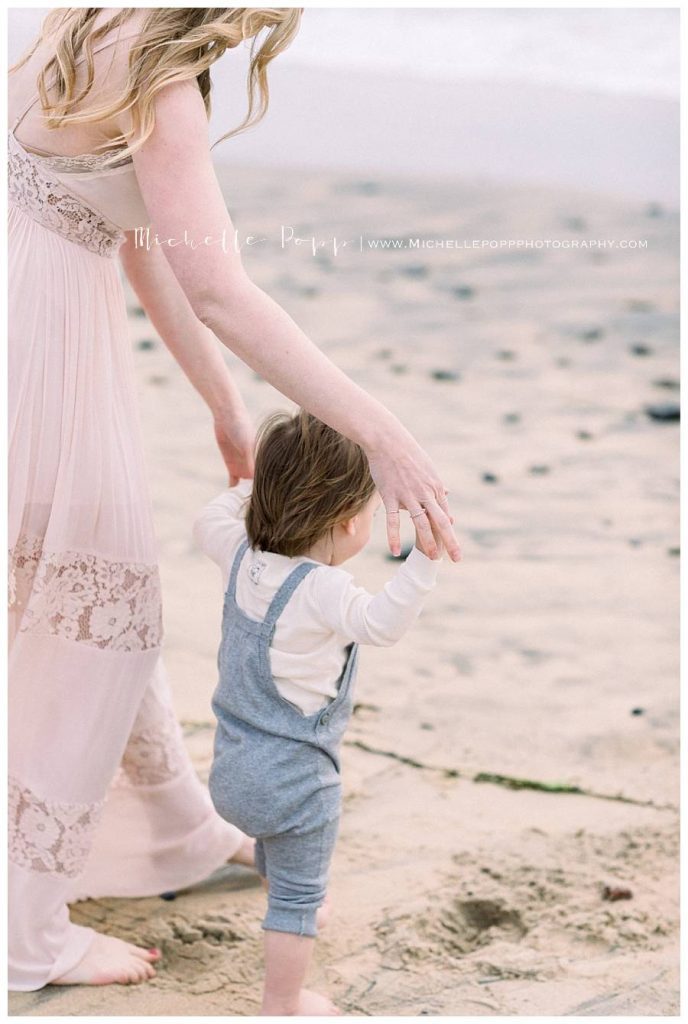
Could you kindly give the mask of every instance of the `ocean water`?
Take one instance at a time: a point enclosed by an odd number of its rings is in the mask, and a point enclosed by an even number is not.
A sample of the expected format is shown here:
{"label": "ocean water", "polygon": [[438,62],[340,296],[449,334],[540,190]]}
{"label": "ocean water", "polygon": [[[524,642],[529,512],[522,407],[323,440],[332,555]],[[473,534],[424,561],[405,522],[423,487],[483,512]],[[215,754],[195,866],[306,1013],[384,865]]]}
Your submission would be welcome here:
{"label": "ocean water", "polygon": [[437,80],[477,79],[497,82],[510,81],[566,86],[571,89],[615,94],[678,98],[680,81],[679,60],[679,13],[677,9],[602,8],[534,9],[428,8],[306,9],[298,39],[292,44],[290,60],[341,69],[396,72]]}
{"label": "ocean water", "polygon": [[[518,81],[535,84],[564,86],[575,90],[676,99],[679,93],[679,11],[671,8],[508,8],[306,8],[300,33],[280,62],[341,70],[394,73],[441,81],[480,80],[498,82]],[[8,15],[10,61],[16,59],[38,29],[48,8],[9,8]]]}

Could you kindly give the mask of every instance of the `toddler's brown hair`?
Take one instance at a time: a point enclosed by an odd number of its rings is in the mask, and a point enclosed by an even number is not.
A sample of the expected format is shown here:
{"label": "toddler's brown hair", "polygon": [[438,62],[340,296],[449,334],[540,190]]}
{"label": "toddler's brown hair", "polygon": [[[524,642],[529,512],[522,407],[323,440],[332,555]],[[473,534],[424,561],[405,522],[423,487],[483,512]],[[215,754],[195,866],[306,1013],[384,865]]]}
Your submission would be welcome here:
{"label": "toddler's brown hair", "polygon": [[255,470],[252,491],[245,519],[245,526],[251,547],[292,557],[304,554],[326,533],[339,523],[358,514],[374,494],[375,488],[367,458],[362,448],[301,408],[295,415],[280,411],[269,415],[259,428],[256,447]]}

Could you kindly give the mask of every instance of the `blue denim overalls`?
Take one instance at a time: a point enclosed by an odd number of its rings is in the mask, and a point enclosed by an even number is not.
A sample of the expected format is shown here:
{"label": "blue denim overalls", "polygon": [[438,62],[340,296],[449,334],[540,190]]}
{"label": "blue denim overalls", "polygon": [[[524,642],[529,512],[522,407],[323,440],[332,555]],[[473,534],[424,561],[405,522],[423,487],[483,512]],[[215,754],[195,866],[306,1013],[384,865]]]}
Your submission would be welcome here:
{"label": "blue denim overalls", "polygon": [[222,817],[256,839],[256,866],[269,882],[268,912],[262,928],[305,935],[316,935],[315,912],[324,899],[329,863],[335,840],[341,807],[341,789],[339,747],[352,710],[352,689],[356,673],[358,644],[350,644],[334,700],[325,708],[308,716],[279,693],[270,669],[270,646],[278,618],[300,581],[319,564],[299,563],[279,587],[262,622],[248,617],[236,604],[236,583],[239,567],[250,545],[245,538],[235,556],[224,601],[221,645],[218,656],[219,680],[211,705],[218,720],[209,788],[215,808]]}

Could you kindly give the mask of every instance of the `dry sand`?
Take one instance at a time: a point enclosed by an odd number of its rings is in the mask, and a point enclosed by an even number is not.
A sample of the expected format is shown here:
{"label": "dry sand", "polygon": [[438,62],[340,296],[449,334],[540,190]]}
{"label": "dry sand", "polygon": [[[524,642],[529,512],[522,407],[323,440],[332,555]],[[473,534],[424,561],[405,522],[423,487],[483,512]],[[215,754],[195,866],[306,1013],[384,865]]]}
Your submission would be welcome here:
{"label": "dry sand", "polygon": [[[318,948],[312,984],[325,987],[348,1015],[673,1015],[678,1013],[678,426],[648,418],[647,405],[677,401],[678,215],[666,210],[570,192],[320,175],[302,178],[241,169],[222,182],[240,231],[271,238],[244,256],[252,277],[284,306],[338,364],[397,412],[433,456],[450,488],[465,560],[442,566],[440,582],[416,628],[391,650],[362,649],[356,711],[344,750],[345,812],[330,882],[335,910]],[[143,318],[131,316],[164,579],[167,665],[198,772],[208,773],[213,735],[210,709],[221,602],[219,574],[194,548],[189,529],[197,509],[224,485],[223,467],[212,443],[209,416]],[[156,981],[137,988],[54,988],[10,997],[16,1015],[251,1015],[258,1009],[263,894],[248,872],[236,868],[175,900],[102,900],[75,905],[73,918],[165,951]],[[648,238],[647,250],[407,251],[312,255],[278,248],[281,223],[326,236],[493,238]],[[380,522],[370,547],[349,567],[369,589],[379,589],[392,571]],[[290,404],[229,355],[254,417]],[[580,788],[577,794],[510,788],[494,775]],[[628,887],[633,897],[613,902],[602,899],[603,885]]]}

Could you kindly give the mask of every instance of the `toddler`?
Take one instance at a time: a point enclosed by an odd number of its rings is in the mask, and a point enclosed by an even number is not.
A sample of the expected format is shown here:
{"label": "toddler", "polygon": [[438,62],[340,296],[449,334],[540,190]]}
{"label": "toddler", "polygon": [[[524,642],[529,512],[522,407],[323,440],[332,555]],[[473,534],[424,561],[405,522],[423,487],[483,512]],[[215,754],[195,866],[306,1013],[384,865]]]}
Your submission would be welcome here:
{"label": "toddler", "polygon": [[268,907],[262,926],[265,931],[265,975],[262,1015],[338,1015],[331,1001],[303,987],[318,926],[324,923],[326,888],[341,808],[340,743],[351,713],[359,643],[386,646],[395,643],[416,619],[427,595],[435,584],[443,547],[437,535],[439,558],[431,561],[416,545],[379,594],[368,594],[340,565],[358,553],[368,542],[376,509],[381,505],[363,449],[301,409],[296,415],[272,414],[258,433],[254,478],[225,491],[204,509],[193,528],[198,544],[221,568],[226,588],[218,663],[219,679],[211,704],[218,720],[209,788],[217,813],[256,839],[255,863],[268,889]]}

